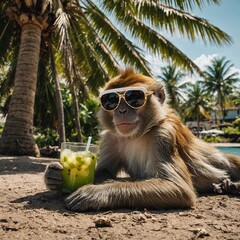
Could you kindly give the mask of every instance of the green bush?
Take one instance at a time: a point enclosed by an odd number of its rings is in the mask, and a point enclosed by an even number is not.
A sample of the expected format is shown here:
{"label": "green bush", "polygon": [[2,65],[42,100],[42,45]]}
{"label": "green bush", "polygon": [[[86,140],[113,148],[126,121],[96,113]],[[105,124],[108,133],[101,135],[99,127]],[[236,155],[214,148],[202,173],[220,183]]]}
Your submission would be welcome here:
{"label": "green bush", "polygon": [[240,128],[238,127],[229,127],[221,129],[223,130],[225,134],[239,134],[240,136]]}
{"label": "green bush", "polygon": [[239,129],[240,131],[240,117],[239,117],[232,123],[234,127]]}
{"label": "green bush", "polygon": [[203,140],[210,143],[218,143],[225,142],[229,142],[229,140],[221,137],[222,136],[207,136],[209,137],[204,137]]}
{"label": "green bush", "polygon": [[[94,142],[98,141],[99,137],[98,125],[97,114],[98,111],[100,106],[98,101],[95,97],[91,96],[90,98],[86,100],[86,99],[79,102],[79,109],[80,111],[79,116],[83,141],[87,141],[88,136],[92,136],[92,142]],[[75,116],[72,103],[72,97],[68,89],[63,91],[64,109],[65,124],[66,134],[66,140],[69,141],[78,141],[77,135],[77,131],[75,123]]]}
{"label": "green bush", "polygon": [[42,148],[46,146],[57,146],[58,144],[58,133],[54,130],[48,128],[43,130],[39,129],[38,129],[34,135],[34,137],[35,141],[39,148]]}

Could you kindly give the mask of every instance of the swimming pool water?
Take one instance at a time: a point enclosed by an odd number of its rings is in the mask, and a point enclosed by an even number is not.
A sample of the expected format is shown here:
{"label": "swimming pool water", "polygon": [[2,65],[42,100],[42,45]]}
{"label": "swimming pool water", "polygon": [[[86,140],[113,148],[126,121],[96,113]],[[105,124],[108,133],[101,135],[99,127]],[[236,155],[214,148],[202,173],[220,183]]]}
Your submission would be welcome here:
{"label": "swimming pool water", "polygon": [[240,156],[240,147],[217,147],[217,148],[225,153],[236,154],[234,155]]}

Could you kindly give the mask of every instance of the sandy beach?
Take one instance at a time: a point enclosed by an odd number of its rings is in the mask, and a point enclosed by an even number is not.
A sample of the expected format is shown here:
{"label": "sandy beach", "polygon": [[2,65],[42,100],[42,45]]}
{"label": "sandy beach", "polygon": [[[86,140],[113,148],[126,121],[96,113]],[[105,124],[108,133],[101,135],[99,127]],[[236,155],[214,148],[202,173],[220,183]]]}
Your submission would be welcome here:
{"label": "sandy beach", "polygon": [[67,211],[64,206],[64,196],[47,191],[43,181],[44,170],[49,163],[55,161],[59,161],[57,159],[24,157],[10,157],[0,156],[0,163],[0,240],[31,239],[31,240],[38,239],[87,239],[112,239],[116,240],[121,239],[137,239],[135,240],[146,239],[204,239],[208,240],[219,239],[239,239],[240,233],[240,196],[235,196],[219,195],[199,196],[195,208],[187,210],[181,210],[153,211],[146,209],[142,211],[125,209],[113,211],[78,213]]}

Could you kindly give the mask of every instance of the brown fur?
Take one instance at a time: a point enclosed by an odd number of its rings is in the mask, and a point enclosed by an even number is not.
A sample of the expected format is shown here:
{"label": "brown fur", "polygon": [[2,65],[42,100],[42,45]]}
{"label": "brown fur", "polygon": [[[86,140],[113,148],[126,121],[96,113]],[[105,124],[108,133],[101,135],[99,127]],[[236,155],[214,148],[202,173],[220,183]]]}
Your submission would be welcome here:
{"label": "brown fur", "polygon": [[[188,208],[194,206],[197,192],[214,192],[213,183],[217,192],[225,189],[221,184],[225,179],[240,180],[240,157],[224,154],[210,145],[197,138],[183,125],[178,116],[176,116],[166,103],[162,85],[158,82],[148,77],[135,73],[130,70],[126,70],[116,77],[107,83],[104,89],[108,89],[132,86],[143,86],[150,90],[154,90],[154,95],[148,97],[147,103],[142,108],[135,110],[131,110],[122,100],[121,107],[126,108],[127,113],[122,115],[116,110],[113,112],[107,112],[102,109],[100,110],[99,117],[103,130],[101,147],[99,159],[96,171],[96,184],[82,187],[77,190],[66,199],[67,207],[74,211],[96,210],[104,208],[152,208],[156,209],[165,208]],[[121,133],[114,123],[116,119],[120,121],[129,122],[138,119],[136,129],[128,134]],[[117,178],[118,174],[123,170],[129,175],[129,179],[121,179]]]}

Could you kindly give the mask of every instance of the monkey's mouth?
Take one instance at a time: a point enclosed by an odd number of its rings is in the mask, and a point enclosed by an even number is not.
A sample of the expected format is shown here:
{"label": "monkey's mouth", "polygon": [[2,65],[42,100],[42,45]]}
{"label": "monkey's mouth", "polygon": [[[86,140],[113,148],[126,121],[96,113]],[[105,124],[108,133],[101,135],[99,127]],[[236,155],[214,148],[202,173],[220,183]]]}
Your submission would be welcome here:
{"label": "monkey's mouth", "polygon": [[126,134],[131,132],[136,129],[137,125],[137,122],[132,122],[134,123],[130,122],[132,123],[126,122],[122,122],[124,123],[120,123],[116,125],[117,128],[121,133]]}

